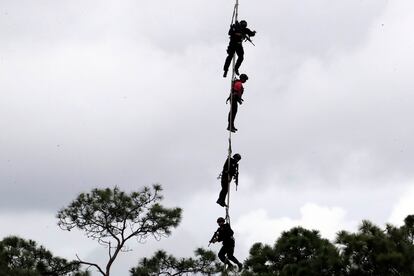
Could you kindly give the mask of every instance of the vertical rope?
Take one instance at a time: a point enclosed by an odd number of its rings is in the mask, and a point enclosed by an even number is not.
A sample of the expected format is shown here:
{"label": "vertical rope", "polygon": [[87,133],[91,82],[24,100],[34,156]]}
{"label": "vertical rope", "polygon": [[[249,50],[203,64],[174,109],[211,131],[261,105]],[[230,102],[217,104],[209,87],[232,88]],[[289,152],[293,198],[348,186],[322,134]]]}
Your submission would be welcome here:
{"label": "vertical rope", "polygon": [[[229,140],[228,155],[228,175],[227,177],[228,187],[226,214],[226,221],[229,225],[230,223],[230,217],[229,213],[230,203],[230,190],[231,179],[232,177],[230,173],[231,165],[230,163],[231,159],[232,150],[231,145],[232,129],[233,125],[230,125],[230,119],[229,121],[229,135],[228,142]],[[233,55],[232,64],[232,73],[230,91],[230,110],[229,115],[231,120],[233,109],[232,111],[233,99],[233,92],[232,94],[234,79],[235,81],[235,65],[236,59],[235,55]],[[232,23],[231,24],[235,23],[238,19],[238,11],[239,1],[237,0],[234,7],[232,19]]]}

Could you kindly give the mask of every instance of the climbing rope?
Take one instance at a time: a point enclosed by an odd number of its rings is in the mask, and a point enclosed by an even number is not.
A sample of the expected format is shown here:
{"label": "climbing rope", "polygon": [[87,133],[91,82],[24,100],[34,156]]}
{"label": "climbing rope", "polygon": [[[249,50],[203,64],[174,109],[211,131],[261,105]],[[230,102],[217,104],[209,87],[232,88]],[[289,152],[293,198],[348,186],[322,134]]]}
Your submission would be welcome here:
{"label": "climbing rope", "polygon": [[[231,179],[232,177],[230,173],[231,173],[231,163],[230,165],[232,151],[231,144],[232,131],[233,125],[230,125],[230,121],[232,117],[232,112],[233,112],[232,108],[233,100],[233,92],[232,94],[234,79],[235,81],[235,64],[236,60],[235,55],[233,55],[232,64],[232,72],[231,81],[230,92],[230,96],[229,129],[229,136],[228,141],[229,145],[228,150],[228,156],[227,160],[228,166],[228,172],[227,176],[228,188],[226,207],[226,215],[225,219],[228,224],[230,225],[230,216],[229,212],[230,206],[230,197]],[[231,25],[235,23],[238,19],[238,11],[239,1],[237,0],[234,7],[231,23]]]}
{"label": "climbing rope", "polygon": [[230,25],[231,25],[237,21],[238,13],[238,0],[236,0],[236,1],[233,11],[231,23]]}

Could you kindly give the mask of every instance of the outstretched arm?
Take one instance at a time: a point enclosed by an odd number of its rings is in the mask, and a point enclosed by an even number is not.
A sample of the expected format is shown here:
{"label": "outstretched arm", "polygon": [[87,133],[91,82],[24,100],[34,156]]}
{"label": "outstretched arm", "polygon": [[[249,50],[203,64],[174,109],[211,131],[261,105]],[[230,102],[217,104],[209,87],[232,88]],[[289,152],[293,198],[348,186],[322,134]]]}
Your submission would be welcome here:
{"label": "outstretched arm", "polygon": [[248,28],[245,29],[245,34],[251,37],[255,36],[256,32],[257,31],[252,31]]}

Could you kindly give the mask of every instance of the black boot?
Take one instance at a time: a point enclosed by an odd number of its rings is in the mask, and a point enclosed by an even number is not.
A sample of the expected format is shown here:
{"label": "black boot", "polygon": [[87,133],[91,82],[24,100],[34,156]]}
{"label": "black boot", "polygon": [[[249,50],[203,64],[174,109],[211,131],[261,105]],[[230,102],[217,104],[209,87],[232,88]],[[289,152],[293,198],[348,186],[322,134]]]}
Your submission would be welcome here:
{"label": "black boot", "polygon": [[220,201],[220,199],[219,199],[215,202],[218,204],[222,207],[227,207],[227,206],[224,201]]}
{"label": "black boot", "polygon": [[234,133],[238,130],[234,127],[234,126],[230,128],[230,126],[228,126],[227,129],[228,130]]}

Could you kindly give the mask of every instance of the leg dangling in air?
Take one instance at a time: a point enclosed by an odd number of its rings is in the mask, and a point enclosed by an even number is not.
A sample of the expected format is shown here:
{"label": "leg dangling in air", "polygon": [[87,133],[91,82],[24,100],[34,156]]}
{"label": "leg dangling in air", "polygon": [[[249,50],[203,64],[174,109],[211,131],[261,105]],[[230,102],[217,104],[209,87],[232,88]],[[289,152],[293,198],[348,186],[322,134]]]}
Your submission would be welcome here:
{"label": "leg dangling in air", "polygon": [[228,192],[228,174],[223,174],[221,177],[221,188],[222,188],[219,194],[219,197],[216,203],[223,207],[224,207],[228,206],[225,203],[225,199]]}
{"label": "leg dangling in air", "polygon": [[231,42],[228,46],[227,51],[228,56],[226,57],[224,66],[223,68],[224,72],[223,77],[226,77],[227,75],[228,70],[232,59],[236,51],[236,47]]}
{"label": "leg dangling in air", "polygon": [[237,113],[238,108],[238,104],[236,99],[232,99],[231,102],[231,110],[228,115],[228,125],[227,130],[229,130],[233,132],[237,131],[237,130],[234,125],[234,121]]}
{"label": "leg dangling in air", "polygon": [[244,50],[242,45],[240,44],[238,44],[235,50],[236,52],[238,57],[235,66],[235,72],[238,76],[239,74],[239,69],[244,59]]}

